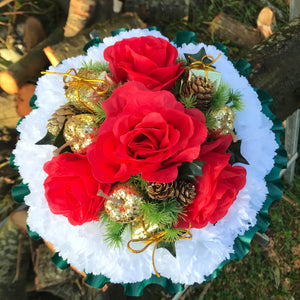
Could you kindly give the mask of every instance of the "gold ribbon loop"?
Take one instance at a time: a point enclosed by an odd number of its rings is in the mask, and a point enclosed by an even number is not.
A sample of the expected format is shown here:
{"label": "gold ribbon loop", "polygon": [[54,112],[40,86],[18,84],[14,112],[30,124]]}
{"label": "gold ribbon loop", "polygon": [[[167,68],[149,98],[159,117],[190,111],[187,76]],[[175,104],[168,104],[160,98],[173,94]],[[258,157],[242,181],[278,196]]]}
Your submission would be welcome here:
{"label": "gold ribbon loop", "polygon": [[[164,241],[166,233],[166,231],[164,231],[157,233],[149,233],[146,228],[143,219],[141,219],[141,223],[145,233],[147,236],[146,238],[132,239],[128,242],[127,246],[130,251],[134,253],[140,253],[144,251],[151,245],[155,242],[152,254],[152,262],[154,270],[157,276],[157,277],[161,277],[157,270],[155,265],[154,258],[155,251],[159,243],[159,242]],[[180,229],[184,234],[176,239],[176,241],[183,239],[191,239],[192,235],[190,231],[191,227],[191,224],[189,224],[189,228],[187,229]],[[141,249],[137,250],[134,249],[129,245],[133,242],[144,242],[142,243],[146,245]]]}
{"label": "gold ribbon loop", "polygon": [[[190,56],[188,56],[189,59],[194,61],[189,65],[188,69],[197,69],[204,70],[206,78],[208,78],[208,70],[215,71],[215,70],[211,65],[217,61],[222,54],[221,52],[217,57],[217,58],[212,57],[214,56],[208,55],[204,55],[201,60],[202,61],[197,61],[197,60]],[[213,59],[212,60],[212,61],[208,63],[204,63],[204,59],[207,58]]]}
{"label": "gold ribbon loop", "polygon": [[[70,68],[66,73],[56,72],[50,72],[44,71],[40,73],[43,74],[47,74],[64,75],[63,80],[64,83],[68,85],[75,85],[77,88],[77,94],[78,102],[88,110],[88,111],[93,112],[90,108],[86,106],[82,100],[81,102],[79,91],[81,87],[92,89],[95,93],[100,94],[104,94],[109,90],[110,86],[108,82],[104,80],[100,79],[89,79],[85,77],[90,71],[91,70],[88,70],[81,75],[83,76],[79,76],[77,72],[74,68]],[[67,77],[70,77],[76,79],[72,81],[68,80],[67,82]],[[99,83],[105,84],[106,86],[104,89]],[[74,72],[75,75],[69,73]]]}

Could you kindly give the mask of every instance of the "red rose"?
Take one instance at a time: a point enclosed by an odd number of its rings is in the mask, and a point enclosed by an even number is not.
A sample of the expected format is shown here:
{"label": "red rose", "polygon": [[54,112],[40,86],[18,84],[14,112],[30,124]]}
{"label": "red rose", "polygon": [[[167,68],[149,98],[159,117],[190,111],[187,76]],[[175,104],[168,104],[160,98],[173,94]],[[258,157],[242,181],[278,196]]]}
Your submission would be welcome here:
{"label": "red rose", "polygon": [[174,46],[164,39],[151,36],[147,36],[145,37],[136,37],[128,39],[124,39],[105,49],[104,53],[104,57],[109,63],[109,67],[114,79],[116,82],[137,81],[144,83],[149,89],[155,90],[170,89],[174,83],[184,70],[181,66],[182,63],[178,64],[176,62],[178,55],[177,49]]}
{"label": "red rose", "polygon": [[202,145],[200,154],[198,159],[204,162],[203,171],[203,176],[197,177],[196,190],[197,195],[192,204],[187,206],[187,214],[184,219],[179,221],[177,225],[179,227],[188,227],[190,222],[193,228],[200,228],[206,226],[209,222],[213,224],[225,216],[229,208],[235,200],[239,191],[243,188],[246,182],[246,170],[240,166],[233,166],[228,163],[230,157],[230,153],[225,153],[232,141],[232,135],[226,135],[213,142],[209,142]]}
{"label": "red rose", "polygon": [[91,168],[85,156],[71,153],[63,153],[56,157],[54,157],[44,165],[44,169],[48,176],[44,182],[45,194],[51,213],[64,215],[72,225],[78,225],[98,219],[99,213],[103,206],[105,199],[97,195],[98,190],[102,189],[105,193],[109,192],[110,186],[109,184],[102,184],[97,182],[92,175]]}
{"label": "red rose", "polygon": [[112,96],[102,103],[107,117],[100,127],[96,142],[90,145],[87,151],[88,159],[92,167],[94,176],[98,181],[110,183],[128,180],[131,175],[141,174],[143,180],[159,182],[170,182],[176,179],[178,172],[177,168],[182,162],[195,160],[199,155],[201,144],[205,141],[207,134],[205,123],[205,118],[202,112],[196,109],[185,110],[182,104],[176,100],[173,94],[167,91],[151,91],[139,82],[129,82],[114,90]]}

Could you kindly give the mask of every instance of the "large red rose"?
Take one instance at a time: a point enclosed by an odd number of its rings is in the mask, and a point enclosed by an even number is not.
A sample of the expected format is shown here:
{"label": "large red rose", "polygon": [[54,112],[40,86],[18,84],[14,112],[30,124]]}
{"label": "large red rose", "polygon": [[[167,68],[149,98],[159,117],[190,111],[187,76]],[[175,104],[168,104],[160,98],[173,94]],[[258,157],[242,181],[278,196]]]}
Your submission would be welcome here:
{"label": "large red rose", "polygon": [[109,68],[116,82],[137,81],[144,83],[147,88],[155,90],[170,89],[179,76],[185,70],[181,65],[182,63],[177,64],[176,61],[178,54],[177,50],[174,46],[164,39],[151,36],[144,37],[136,37],[128,39],[124,39],[105,49],[104,53],[104,57],[109,63]]}
{"label": "large red rose", "polygon": [[227,135],[215,141],[203,144],[201,150],[198,160],[205,162],[203,169],[203,174],[201,177],[197,177],[196,190],[197,195],[192,204],[187,206],[187,214],[184,219],[181,219],[177,225],[179,227],[188,227],[190,223],[193,228],[200,228],[206,226],[209,222],[213,224],[225,216],[229,208],[236,199],[238,193],[244,186],[246,182],[246,169],[240,166],[233,166],[228,163],[230,157],[230,153],[225,153],[232,141],[232,135]]}
{"label": "large red rose", "polygon": [[90,145],[87,151],[88,159],[92,167],[94,176],[98,181],[110,183],[128,180],[131,176],[141,173],[143,180],[159,182],[170,182],[176,179],[178,172],[177,168],[182,162],[195,160],[199,155],[201,144],[205,141],[207,134],[205,123],[205,118],[202,112],[196,109],[185,110],[182,104],[176,100],[173,94],[167,91],[151,91],[139,82],[129,82],[114,90],[112,97],[101,103],[106,113],[106,119],[100,128],[96,142]]}
{"label": "large red rose", "polygon": [[48,176],[44,182],[45,194],[51,213],[64,215],[72,225],[78,225],[98,219],[99,213],[103,206],[105,199],[97,195],[98,190],[102,190],[106,193],[108,193],[110,188],[109,184],[98,183],[94,178],[92,174],[91,168],[86,157],[82,155],[70,153],[64,153],[54,157],[44,165],[44,169]]}

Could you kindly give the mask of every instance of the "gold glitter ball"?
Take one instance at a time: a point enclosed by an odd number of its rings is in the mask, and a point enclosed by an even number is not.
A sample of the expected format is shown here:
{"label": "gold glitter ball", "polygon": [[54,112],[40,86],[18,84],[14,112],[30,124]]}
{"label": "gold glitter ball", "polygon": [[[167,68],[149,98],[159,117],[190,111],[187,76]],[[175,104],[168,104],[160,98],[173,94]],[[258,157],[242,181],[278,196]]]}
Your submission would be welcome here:
{"label": "gold glitter ball", "polygon": [[233,111],[229,106],[225,105],[222,106],[222,107],[216,110],[212,110],[210,113],[210,117],[212,117],[214,121],[214,125],[209,132],[209,137],[213,138],[215,139],[228,134],[232,134],[233,133],[234,125],[234,120],[235,116]]}
{"label": "gold glitter ball", "polygon": [[72,151],[78,153],[82,154],[86,153],[86,149],[90,144],[96,140],[99,128],[96,122],[96,116],[89,114],[80,114],[71,117],[65,124],[63,135],[66,142],[70,141],[71,143],[70,148],[71,146]]}
{"label": "gold glitter ball", "polygon": [[111,220],[120,223],[130,223],[134,221],[140,217],[139,204],[142,200],[142,196],[135,189],[132,185],[121,183],[115,185],[109,199],[105,203],[105,209],[107,213]]}
{"label": "gold glitter ball", "polygon": [[[83,81],[81,81],[75,78],[69,78],[65,87],[65,96],[68,100],[71,103],[77,108],[82,110],[83,109],[87,110],[91,112],[95,112],[97,104],[102,102],[108,98],[107,94],[98,94],[96,91],[104,90],[107,86],[107,84],[99,82],[93,85],[94,90],[87,84]],[[111,87],[111,80],[109,80],[107,76],[107,72],[104,71],[92,70],[84,68],[80,68],[77,74],[77,76],[81,77],[85,79],[98,79],[105,80]]]}

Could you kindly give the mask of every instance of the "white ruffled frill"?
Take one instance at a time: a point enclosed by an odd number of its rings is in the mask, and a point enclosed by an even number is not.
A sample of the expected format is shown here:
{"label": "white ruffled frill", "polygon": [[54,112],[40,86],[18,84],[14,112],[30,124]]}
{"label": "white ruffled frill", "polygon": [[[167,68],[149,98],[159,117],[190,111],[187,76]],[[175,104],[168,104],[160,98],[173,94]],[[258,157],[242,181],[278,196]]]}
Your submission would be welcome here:
{"label": "white ruffled frill", "polygon": [[[29,208],[27,222],[31,230],[36,232],[43,238],[52,243],[61,256],[78,269],[87,273],[102,274],[109,278],[113,282],[133,283],[150,277],[154,272],[152,262],[152,256],[153,246],[148,247],[144,252],[137,254],[130,252],[127,248],[127,243],[131,238],[129,232],[124,233],[124,247],[119,249],[112,249],[105,244],[103,236],[104,229],[99,222],[86,223],[80,226],[72,226],[64,216],[52,214],[45,199],[43,183],[47,175],[43,170],[43,165],[52,158],[55,146],[34,144],[45,136],[47,121],[58,107],[67,102],[64,93],[62,76],[46,74],[39,79],[36,90],[38,109],[33,110],[19,125],[20,139],[14,151],[15,157],[15,163],[18,167],[24,183],[28,183],[31,193],[24,199]],[[222,261],[228,258],[233,251],[234,239],[256,223],[256,216],[265,201],[267,192],[265,177],[273,167],[276,147],[275,136],[271,130],[272,123],[261,111],[261,105],[257,95],[244,76],[240,75],[224,54],[214,64],[217,71],[221,72],[223,81],[241,92],[245,107],[243,111],[236,113],[235,127],[237,135],[242,141],[241,153],[247,160],[250,165],[243,165],[247,171],[247,184],[241,191],[225,217],[214,225],[210,224],[201,229],[192,229],[193,239],[176,241],[176,259],[165,249],[160,248],[155,251],[155,264],[159,273],[163,276],[169,278],[175,283],[191,284],[195,282],[200,283],[217,268]],[[103,52],[105,48],[122,39],[138,36],[151,35],[164,38],[160,32],[136,29],[128,32],[121,32],[118,36],[105,38],[100,45],[89,48],[87,55],[66,59],[56,67],[50,67],[48,71],[59,72],[65,72],[72,68],[80,68],[83,61],[103,61]],[[184,53],[197,53],[203,46],[208,54],[217,57],[221,52],[214,47],[201,44],[185,44],[178,50],[180,58],[184,58]]]}

